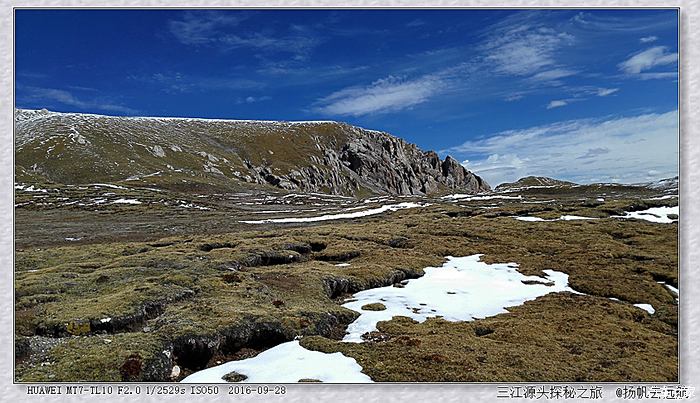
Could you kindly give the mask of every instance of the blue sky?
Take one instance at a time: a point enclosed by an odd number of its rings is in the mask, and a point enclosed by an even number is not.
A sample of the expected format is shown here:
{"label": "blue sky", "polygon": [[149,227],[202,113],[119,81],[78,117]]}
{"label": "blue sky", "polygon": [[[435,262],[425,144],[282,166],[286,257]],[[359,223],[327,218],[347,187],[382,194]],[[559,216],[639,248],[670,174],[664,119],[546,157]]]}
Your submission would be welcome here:
{"label": "blue sky", "polygon": [[339,120],[392,133],[424,148],[452,155],[493,185],[528,175],[545,175],[583,183],[603,181],[637,182],[678,175],[678,47],[676,10],[633,9],[483,10],[16,10],[16,107],[118,115],[208,117],[215,118],[289,120]]}

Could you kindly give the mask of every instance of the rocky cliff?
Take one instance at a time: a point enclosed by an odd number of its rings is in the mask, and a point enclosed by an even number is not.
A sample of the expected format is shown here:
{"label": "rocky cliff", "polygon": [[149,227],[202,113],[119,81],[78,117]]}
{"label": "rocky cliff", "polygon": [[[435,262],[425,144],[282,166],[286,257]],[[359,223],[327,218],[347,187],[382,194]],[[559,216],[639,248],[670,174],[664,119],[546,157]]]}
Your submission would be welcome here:
{"label": "rocky cliff", "polygon": [[417,147],[387,133],[364,129],[339,122],[294,122],[167,118],[118,117],[30,110],[17,110],[15,119],[16,151],[15,156],[17,176],[69,184],[104,182],[137,181],[151,186],[184,189],[208,187],[233,190],[254,186],[272,186],[291,191],[318,192],[359,196],[374,194],[421,195],[452,191],[475,193],[491,189],[485,181],[467,170],[451,157],[441,160],[434,151],[423,152]]}

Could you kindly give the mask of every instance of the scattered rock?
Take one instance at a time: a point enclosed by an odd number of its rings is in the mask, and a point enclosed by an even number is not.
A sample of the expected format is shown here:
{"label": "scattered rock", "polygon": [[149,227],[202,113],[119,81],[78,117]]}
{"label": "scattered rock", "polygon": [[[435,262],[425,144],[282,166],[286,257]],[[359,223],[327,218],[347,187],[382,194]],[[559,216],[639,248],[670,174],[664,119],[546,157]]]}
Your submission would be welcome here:
{"label": "scattered rock", "polygon": [[484,336],[490,334],[494,332],[494,329],[487,327],[479,326],[475,326],[474,331],[475,335],[478,337]]}
{"label": "scattered rock", "polygon": [[553,286],[555,282],[547,281],[527,280],[521,280],[522,283],[526,285],[538,285]]}
{"label": "scattered rock", "polygon": [[363,310],[372,311],[382,311],[386,309],[385,305],[381,303],[371,303],[369,304],[364,305],[360,308]]}
{"label": "scattered rock", "polygon": [[249,376],[241,374],[235,371],[231,371],[233,372],[228,373],[221,378],[225,381],[231,383],[240,382],[246,380]]}
{"label": "scattered rock", "polygon": [[368,332],[361,335],[361,338],[367,342],[382,342],[387,341],[392,337],[388,334],[383,332],[377,331],[370,331],[372,332]]}

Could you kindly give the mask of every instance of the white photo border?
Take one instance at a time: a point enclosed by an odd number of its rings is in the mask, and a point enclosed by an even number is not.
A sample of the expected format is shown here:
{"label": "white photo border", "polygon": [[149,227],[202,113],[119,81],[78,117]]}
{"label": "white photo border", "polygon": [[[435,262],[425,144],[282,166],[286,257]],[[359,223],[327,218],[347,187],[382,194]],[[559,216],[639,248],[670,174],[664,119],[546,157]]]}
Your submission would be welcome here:
{"label": "white photo border", "polygon": [[[14,102],[14,8],[37,8],[249,8],[489,8],[680,8],[679,34],[680,200],[681,218],[679,222],[680,299],[679,304],[679,384],[697,388],[696,397],[700,402],[700,366],[694,363],[700,362],[700,304],[696,303],[700,294],[693,286],[700,283],[700,227],[694,224],[700,211],[698,200],[700,192],[700,134],[698,130],[700,115],[700,75],[697,67],[691,64],[693,60],[700,64],[700,44],[690,38],[700,38],[700,1],[694,0],[625,0],[598,0],[594,1],[568,0],[417,0],[364,0],[342,1],[313,0],[72,0],[2,0],[0,7],[0,137],[0,210],[3,218],[0,222],[0,401],[19,402],[38,400],[47,402],[82,401],[112,401],[116,402],[147,401],[208,402],[273,400],[294,402],[323,401],[352,401],[375,402],[400,401],[479,402],[496,400],[498,386],[508,385],[493,383],[469,384],[377,384],[363,385],[341,384],[310,384],[286,385],[286,395],[178,395],[174,396],[150,395],[27,395],[27,384],[14,384],[13,300],[14,244],[13,174],[14,158],[13,128]],[[615,388],[624,384],[602,384],[606,401],[628,401],[615,397]],[[511,402],[533,400],[527,399],[497,399]]]}

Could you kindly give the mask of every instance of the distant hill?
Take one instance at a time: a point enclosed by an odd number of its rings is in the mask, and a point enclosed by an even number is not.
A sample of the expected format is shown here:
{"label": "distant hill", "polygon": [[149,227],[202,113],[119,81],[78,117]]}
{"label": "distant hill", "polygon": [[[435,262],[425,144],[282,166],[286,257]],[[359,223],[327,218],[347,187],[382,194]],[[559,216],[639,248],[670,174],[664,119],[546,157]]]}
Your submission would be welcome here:
{"label": "distant hill", "polygon": [[641,186],[656,190],[667,191],[678,190],[679,184],[679,177],[675,175],[675,177],[663,179],[657,181],[642,183],[637,185]]}
{"label": "distant hill", "polygon": [[496,192],[497,191],[509,190],[532,187],[550,187],[554,186],[565,187],[576,185],[575,183],[541,176],[528,176],[522,178],[515,182],[507,183],[503,183],[495,187]]}
{"label": "distant hill", "polygon": [[32,181],[41,180],[69,184],[135,181],[139,184],[185,191],[197,191],[207,188],[232,191],[254,187],[274,187],[287,190],[363,196],[373,194],[420,195],[454,191],[473,193],[490,190],[489,185],[480,177],[470,172],[449,156],[442,161],[434,151],[426,152],[390,134],[330,121],[291,122],[179,118],[119,117],[72,113],[59,113],[42,110],[15,110],[15,164],[17,179]]}

